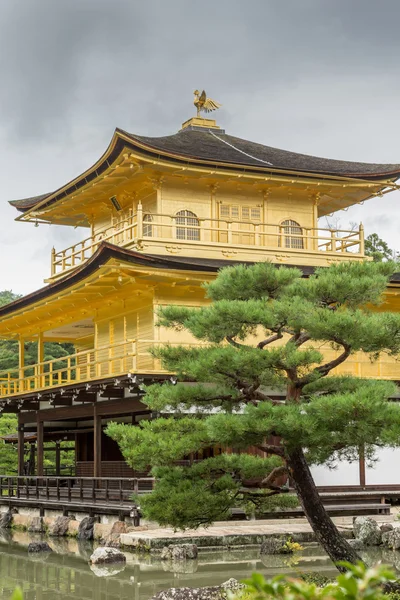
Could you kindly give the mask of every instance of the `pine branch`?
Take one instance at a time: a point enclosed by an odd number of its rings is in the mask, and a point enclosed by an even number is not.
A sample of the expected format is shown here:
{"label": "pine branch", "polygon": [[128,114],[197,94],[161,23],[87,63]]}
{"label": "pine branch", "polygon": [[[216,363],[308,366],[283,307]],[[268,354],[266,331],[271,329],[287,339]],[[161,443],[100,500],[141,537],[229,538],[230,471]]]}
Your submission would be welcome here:
{"label": "pine branch", "polygon": [[302,387],[311,381],[312,381],[314,375],[318,374],[324,377],[333,369],[347,360],[350,355],[351,351],[351,347],[343,342],[336,342],[341,344],[344,348],[344,352],[335,359],[325,364],[315,368],[308,376],[302,379],[299,383]]}
{"label": "pine branch", "polygon": [[234,347],[238,348],[242,348],[249,347],[245,344],[241,344],[239,343],[230,336],[228,336],[225,338],[228,343]]}
{"label": "pine branch", "polygon": [[273,335],[258,343],[257,348],[262,349],[271,343],[283,337],[283,335],[281,331],[278,331],[277,333]]}
{"label": "pine branch", "polygon": [[282,446],[274,445],[266,444],[268,445],[260,445],[254,446],[258,449],[268,454],[272,454],[283,457],[285,456],[284,450]]}
{"label": "pine branch", "polygon": [[287,473],[287,467],[285,466],[281,466],[279,467],[275,467],[268,476],[261,481],[260,486],[261,487],[269,488],[278,477]]}

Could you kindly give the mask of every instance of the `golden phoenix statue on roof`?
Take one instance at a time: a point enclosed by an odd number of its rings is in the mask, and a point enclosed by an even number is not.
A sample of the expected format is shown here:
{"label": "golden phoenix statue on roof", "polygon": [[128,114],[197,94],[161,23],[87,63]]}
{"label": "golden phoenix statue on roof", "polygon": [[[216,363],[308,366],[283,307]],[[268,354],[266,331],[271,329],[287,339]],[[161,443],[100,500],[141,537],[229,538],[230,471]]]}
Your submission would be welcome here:
{"label": "golden phoenix statue on roof", "polygon": [[220,108],[221,104],[212,99],[207,97],[204,89],[200,95],[199,90],[194,90],[194,104],[197,109],[197,117],[200,117],[201,110],[207,113],[211,112]]}

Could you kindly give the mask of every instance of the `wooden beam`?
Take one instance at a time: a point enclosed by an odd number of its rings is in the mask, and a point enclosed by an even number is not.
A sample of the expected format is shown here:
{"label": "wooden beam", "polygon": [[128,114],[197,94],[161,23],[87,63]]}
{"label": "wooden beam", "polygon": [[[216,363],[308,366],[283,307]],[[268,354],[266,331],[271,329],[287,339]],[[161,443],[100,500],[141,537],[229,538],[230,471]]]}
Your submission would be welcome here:
{"label": "wooden beam", "polygon": [[94,404],[93,407],[94,431],[94,446],[93,450],[94,462],[93,461],[94,469],[94,477],[101,477],[101,437],[102,433],[101,422],[101,417],[98,413],[97,404]]}
{"label": "wooden beam", "polygon": [[24,473],[24,451],[25,447],[24,442],[24,424],[21,423],[19,417],[18,420],[18,475],[23,477]]}
{"label": "wooden beam", "polygon": [[[63,407],[51,409],[44,409],[36,413],[39,420],[44,421],[53,421],[73,419],[78,420],[85,418],[91,418],[93,415],[93,404],[89,404],[76,405],[69,407]],[[103,401],[98,404],[98,414],[105,417],[108,416],[125,415],[136,412],[146,410],[146,406],[136,398],[124,398],[126,399]],[[35,419],[35,413],[31,412],[23,412],[21,415],[21,423],[32,423]]]}
{"label": "wooden beam", "polygon": [[37,476],[41,477],[44,473],[44,425],[43,421],[39,417],[39,413],[38,411],[37,422]]}
{"label": "wooden beam", "polygon": [[60,452],[60,442],[57,441],[55,445],[55,464],[56,476],[60,476],[61,472],[61,464],[60,457],[61,459]]}

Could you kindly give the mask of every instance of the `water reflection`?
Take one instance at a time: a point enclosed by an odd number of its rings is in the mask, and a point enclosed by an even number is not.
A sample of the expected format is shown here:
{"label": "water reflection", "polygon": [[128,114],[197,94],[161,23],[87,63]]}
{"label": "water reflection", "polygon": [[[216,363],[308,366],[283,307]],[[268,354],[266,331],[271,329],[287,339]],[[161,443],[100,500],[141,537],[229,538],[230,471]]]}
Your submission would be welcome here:
{"label": "water reflection", "polygon": [[[0,535],[0,598],[9,600],[11,593],[17,584],[23,588],[25,600],[54,600],[55,594],[58,600],[76,599],[89,600],[147,600],[159,590],[171,587],[216,585],[232,577],[243,579],[256,570],[269,577],[279,573],[299,574],[306,571],[317,571],[324,574],[335,574],[335,568],[317,545],[311,544],[302,552],[293,556],[259,556],[258,548],[218,552],[200,553],[198,560],[182,564],[176,561],[163,562],[149,555],[139,556],[127,553],[127,564],[108,567],[89,566],[88,559],[93,550],[92,544],[71,539],[55,538],[49,541],[54,552],[46,555],[28,555],[27,546],[30,541],[40,540],[40,536],[17,532],[12,535],[8,532]],[[382,560],[400,569],[400,553],[372,549],[362,557],[370,563]]]}

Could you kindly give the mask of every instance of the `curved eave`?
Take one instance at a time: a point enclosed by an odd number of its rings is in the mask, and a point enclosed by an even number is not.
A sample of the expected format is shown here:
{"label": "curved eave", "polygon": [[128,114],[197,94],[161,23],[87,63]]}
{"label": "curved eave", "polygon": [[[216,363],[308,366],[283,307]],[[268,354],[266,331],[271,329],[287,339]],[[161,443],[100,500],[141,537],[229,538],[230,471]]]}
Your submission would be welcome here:
{"label": "curved eave", "polygon": [[213,265],[210,261],[204,263],[196,262],[196,259],[183,259],[179,262],[168,258],[147,255],[104,242],[102,242],[95,253],[83,264],[70,272],[63,277],[38,290],[0,308],[0,320],[7,315],[22,310],[39,301],[44,300],[54,295],[62,292],[87,278],[112,259],[117,259],[123,262],[156,269],[167,269],[172,270],[195,271],[205,273],[216,273],[222,264]]}
{"label": "curved eave", "polygon": [[400,167],[393,171],[385,171],[381,173],[357,173],[339,174],[327,171],[307,171],[281,168],[272,166],[264,167],[214,160],[205,160],[195,156],[165,151],[157,147],[138,139],[131,134],[120,129],[116,129],[109,145],[106,150],[96,163],[86,171],[64,186],[52,193],[21,200],[9,201],[10,204],[26,215],[33,210],[37,211],[67,197],[92,181],[113,165],[123,151],[129,149],[136,152],[145,160],[152,162],[163,159],[172,165],[186,166],[190,165],[213,169],[222,169],[242,173],[246,172],[255,174],[293,176],[305,178],[310,177],[337,181],[372,182],[382,183],[382,187],[386,186],[387,182],[392,182],[400,177]]}
{"label": "curved eave", "polygon": [[[25,310],[36,303],[50,298],[67,290],[91,276],[102,266],[115,259],[121,262],[151,269],[174,271],[195,272],[204,275],[206,279],[208,275],[215,275],[223,267],[239,264],[254,264],[252,263],[243,263],[243,261],[177,257],[169,257],[148,255],[103,242],[89,260],[63,277],[44,287],[0,308],[0,319]],[[306,266],[295,266],[303,271],[304,278],[309,276],[315,271],[314,267]],[[391,285],[400,286],[400,272],[394,274],[390,281]],[[282,265],[274,265],[278,268]]]}

